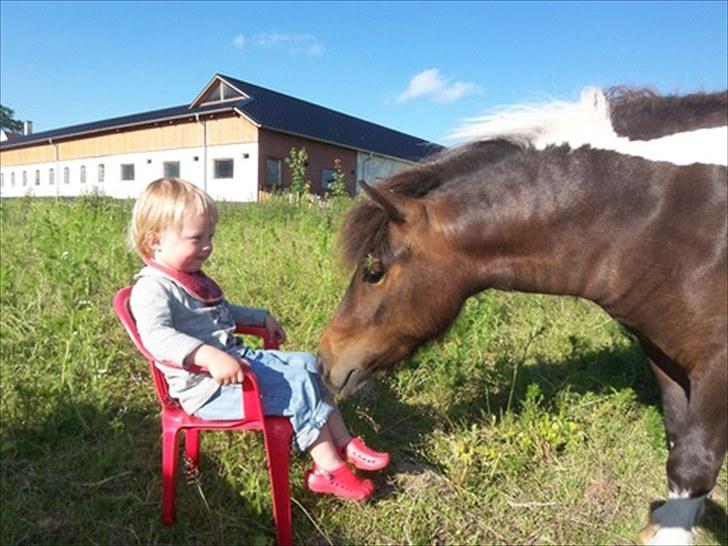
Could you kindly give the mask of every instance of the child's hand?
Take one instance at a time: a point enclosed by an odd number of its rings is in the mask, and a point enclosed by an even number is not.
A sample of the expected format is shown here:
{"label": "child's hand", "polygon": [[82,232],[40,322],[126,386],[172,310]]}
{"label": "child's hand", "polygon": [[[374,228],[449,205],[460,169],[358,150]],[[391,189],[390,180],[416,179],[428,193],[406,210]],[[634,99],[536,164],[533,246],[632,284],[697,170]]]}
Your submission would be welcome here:
{"label": "child's hand", "polygon": [[242,383],[244,379],[244,372],[243,366],[248,363],[241,359],[236,358],[216,348],[209,345],[201,345],[185,359],[186,363],[193,364],[206,368],[218,384],[224,385],[238,383]]}
{"label": "child's hand", "polygon": [[275,341],[279,343],[284,343],[287,338],[285,333],[282,327],[269,312],[266,316],[265,328],[268,332],[269,336]]}
{"label": "child's hand", "polygon": [[224,355],[209,362],[207,368],[210,374],[217,383],[223,385],[238,383],[242,383],[244,379],[244,372],[240,361],[224,352],[219,351]]}

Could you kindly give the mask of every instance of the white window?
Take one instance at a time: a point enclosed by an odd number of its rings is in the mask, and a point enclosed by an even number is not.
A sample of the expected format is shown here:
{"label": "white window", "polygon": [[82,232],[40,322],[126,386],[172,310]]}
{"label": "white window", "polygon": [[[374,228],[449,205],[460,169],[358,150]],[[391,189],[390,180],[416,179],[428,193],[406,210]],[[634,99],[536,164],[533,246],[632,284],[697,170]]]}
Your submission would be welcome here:
{"label": "white window", "polygon": [[64,184],[70,184],[70,171],[69,167],[64,167],[64,175],[63,173],[64,179]]}
{"label": "white window", "polygon": [[37,169],[35,171],[35,178],[34,176],[35,181],[35,185],[38,186],[40,185],[40,171],[41,170]]}
{"label": "white window", "polygon": [[54,176],[54,169],[50,167],[48,175],[49,185],[54,185],[55,181]]}
{"label": "white window", "polygon": [[81,166],[80,169],[80,182],[83,184],[87,183],[86,182],[86,168],[85,166]]}
{"label": "white window", "polygon": [[5,184],[4,173],[0,173],[0,187],[4,187]]}
{"label": "white window", "polygon": [[104,164],[99,164],[98,167],[98,182],[102,184],[105,180],[105,168]]}
{"label": "white window", "polygon": [[135,168],[134,164],[121,164],[121,180],[126,181],[131,181],[135,179]]}
{"label": "white window", "polygon": [[281,174],[282,160],[275,158],[268,158],[266,161],[266,185],[273,187],[280,187],[282,184],[282,178]]}
{"label": "white window", "polygon": [[215,159],[214,162],[214,178],[219,179],[230,179],[234,177],[234,159]]}
{"label": "white window", "polygon": [[13,171],[11,174],[11,186],[15,186],[15,174]]}
{"label": "white window", "polygon": [[167,162],[163,162],[163,176],[169,178],[180,178],[180,161],[169,161]]}
{"label": "white window", "polygon": [[234,99],[242,99],[243,95],[231,87],[220,81],[202,100],[202,104],[212,103],[217,102]]}

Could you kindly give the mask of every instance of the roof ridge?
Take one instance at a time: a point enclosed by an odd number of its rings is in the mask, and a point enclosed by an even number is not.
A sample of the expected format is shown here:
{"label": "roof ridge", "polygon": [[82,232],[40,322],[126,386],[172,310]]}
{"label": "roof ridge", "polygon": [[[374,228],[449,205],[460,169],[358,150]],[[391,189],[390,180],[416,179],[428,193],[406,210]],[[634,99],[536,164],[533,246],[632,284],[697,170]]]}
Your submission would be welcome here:
{"label": "roof ridge", "polygon": [[[354,120],[377,126],[391,132],[397,133],[404,136],[430,143],[429,141],[383,125],[379,123],[373,122],[357,116],[328,107],[278,91],[245,81],[218,73],[217,75],[225,79],[229,80],[260,89],[266,92],[275,94],[297,102],[313,106],[333,113],[339,115],[345,116]],[[252,96],[253,100],[256,97]]]}
{"label": "roof ridge", "polygon": [[0,143],[0,149],[10,149],[35,144],[44,140],[77,137],[85,134],[191,117],[204,113],[232,111],[247,118],[259,127],[266,129],[347,148],[396,158],[406,161],[417,161],[430,154],[444,149],[441,145],[377,123],[306,100],[217,72],[204,87],[203,91],[218,79],[250,98],[212,103],[191,107],[199,97],[187,104],[120,116],[58,128],[21,137]]}
{"label": "roof ridge", "polygon": [[[136,125],[159,122],[171,118],[185,117],[218,109],[220,105],[201,106],[193,109],[189,109],[189,103],[112,117],[88,122],[84,122],[55,128],[20,136],[14,139],[2,142],[1,147],[8,148],[33,143],[51,138],[61,138],[74,136],[82,133],[109,130],[127,125]],[[231,102],[223,108],[233,110],[241,101]],[[155,114],[163,114],[161,113],[178,114],[171,116],[163,116],[155,117]]]}

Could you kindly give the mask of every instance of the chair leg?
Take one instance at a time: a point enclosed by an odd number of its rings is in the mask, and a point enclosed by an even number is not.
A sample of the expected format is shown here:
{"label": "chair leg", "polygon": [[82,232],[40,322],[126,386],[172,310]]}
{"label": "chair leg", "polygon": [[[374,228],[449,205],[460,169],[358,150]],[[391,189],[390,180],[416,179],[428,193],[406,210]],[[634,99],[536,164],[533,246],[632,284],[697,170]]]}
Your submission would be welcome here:
{"label": "chair leg", "polygon": [[179,429],[164,429],[162,436],[162,518],[165,526],[170,526],[174,523],[175,515],[175,504],[176,482],[178,462],[178,437]]}
{"label": "chair leg", "polygon": [[268,462],[274,520],[276,527],[278,546],[290,546],[292,542],[292,528],[289,473],[289,459],[292,431],[289,419],[282,417],[265,417],[265,424],[264,439]]}
{"label": "chair leg", "polygon": [[200,441],[200,431],[195,429],[185,429],[185,452],[186,456],[185,467],[185,472],[193,475],[197,473],[197,469],[199,465]]}

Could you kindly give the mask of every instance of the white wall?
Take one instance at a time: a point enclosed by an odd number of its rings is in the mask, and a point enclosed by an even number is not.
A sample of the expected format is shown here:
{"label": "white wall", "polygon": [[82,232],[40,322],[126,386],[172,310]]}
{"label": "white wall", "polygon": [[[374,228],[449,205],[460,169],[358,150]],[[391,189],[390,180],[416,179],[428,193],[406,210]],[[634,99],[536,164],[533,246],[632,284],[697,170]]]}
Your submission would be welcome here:
{"label": "white wall", "polygon": [[[215,146],[207,148],[207,192],[216,200],[244,202],[257,201],[258,181],[258,143],[253,143]],[[214,159],[234,159],[234,179],[214,179]],[[190,180],[202,186],[202,179],[198,180]]]}
{"label": "white wall", "polygon": [[[207,191],[215,200],[238,201],[257,201],[258,161],[258,143],[241,144],[201,147],[117,155],[53,162],[38,163],[8,167],[0,166],[1,176],[0,197],[43,196],[77,196],[97,191],[102,194],[120,198],[136,198],[148,183],[163,176],[163,162],[168,161],[180,161],[180,177],[202,187],[207,186]],[[214,179],[214,159],[232,159],[234,163],[234,175],[232,179]],[[135,164],[135,179],[131,181],[121,181],[121,164]],[[104,182],[99,181],[99,164],[104,164]],[[86,183],[81,182],[81,166],[86,168]],[[70,183],[64,182],[64,170],[69,167]],[[50,168],[54,170],[54,183],[50,184],[49,175]],[[203,169],[205,157],[207,161],[207,176],[206,181]],[[39,171],[40,184],[35,184],[35,171]],[[26,184],[23,186],[23,171],[26,175]],[[11,184],[14,173],[15,185]]]}

